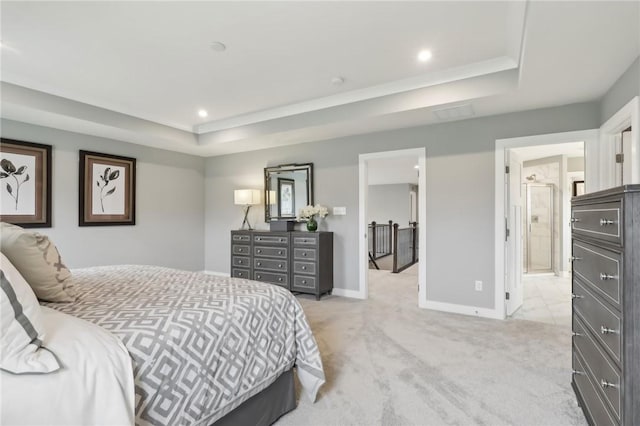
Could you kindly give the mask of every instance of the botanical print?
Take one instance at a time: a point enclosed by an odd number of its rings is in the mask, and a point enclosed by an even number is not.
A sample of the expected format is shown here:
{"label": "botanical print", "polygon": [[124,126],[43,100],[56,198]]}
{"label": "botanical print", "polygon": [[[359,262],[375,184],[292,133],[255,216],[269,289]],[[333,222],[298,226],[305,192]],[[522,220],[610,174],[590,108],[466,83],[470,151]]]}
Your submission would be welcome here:
{"label": "botanical print", "polygon": [[97,215],[112,215],[117,214],[121,215],[125,213],[125,168],[117,166],[109,166],[104,164],[94,163],[92,169],[93,173],[92,206],[92,214]]}
{"label": "botanical print", "polygon": [[36,164],[36,158],[33,156],[2,152],[0,163],[1,197],[1,213],[8,215],[34,215],[36,210],[35,199],[35,181],[34,176]]}

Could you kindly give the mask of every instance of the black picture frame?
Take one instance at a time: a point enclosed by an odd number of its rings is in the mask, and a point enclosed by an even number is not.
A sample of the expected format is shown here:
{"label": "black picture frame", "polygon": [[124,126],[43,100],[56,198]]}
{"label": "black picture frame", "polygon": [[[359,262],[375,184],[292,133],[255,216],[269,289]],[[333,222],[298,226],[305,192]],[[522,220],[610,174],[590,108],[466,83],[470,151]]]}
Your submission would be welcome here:
{"label": "black picture frame", "polygon": [[80,163],[79,172],[79,226],[112,226],[135,225],[136,187],[136,158],[79,150]]}
{"label": "black picture frame", "polygon": [[295,180],[284,178],[278,178],[278,189],[277,193],[278,205],[278,217],[296,217],[295,206]]}
{"label": "black picture frame", "polygon": [[[0,208],[0,221],[6,222],[26,228],[48,228],[52,226],[52,146],[31,142],[0,138],[0,188],[3,198],[8,198],[12,202],[2,202]],[[31,211],[33,205],[33,213],[19,213],[20,205],[20,192],[21,188],[24,202],[25,189],[30,189],[27,194],[31,195],[27,210]],[[22,156],[33,157],[33,160],[26,160],[34,166],[29,168],[30,164],[21,164],[16,161],[16,156]],[[11,212],[12,206],[16,213]]]}

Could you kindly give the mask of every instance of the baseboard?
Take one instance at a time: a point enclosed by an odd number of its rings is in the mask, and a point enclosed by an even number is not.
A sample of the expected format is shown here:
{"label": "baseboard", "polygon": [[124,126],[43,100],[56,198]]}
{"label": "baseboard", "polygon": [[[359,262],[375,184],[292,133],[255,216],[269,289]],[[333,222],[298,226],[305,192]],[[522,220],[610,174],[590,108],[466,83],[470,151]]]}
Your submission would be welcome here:
{"label": "baseboard", "polygon": [[439,311],[473,316],[486,318],[504,320],[503,316],[493,309],[482,308],[465,305],[454,304],[432,301],[427,300],[421,307]]}
{"label": "baseboard", "polygon": [[355,290],[351,290],[338,288],[334,288],[332,292],[332,295],[343,297],[359,299],[364,299],[366,298],[362,295],[360,291]]}
{"label": "baseboard", "polygon": [[226,277],[230,277],[230,273],[221,272],[204,270],[202,271],[201,272],[205,274],[219,276]]}

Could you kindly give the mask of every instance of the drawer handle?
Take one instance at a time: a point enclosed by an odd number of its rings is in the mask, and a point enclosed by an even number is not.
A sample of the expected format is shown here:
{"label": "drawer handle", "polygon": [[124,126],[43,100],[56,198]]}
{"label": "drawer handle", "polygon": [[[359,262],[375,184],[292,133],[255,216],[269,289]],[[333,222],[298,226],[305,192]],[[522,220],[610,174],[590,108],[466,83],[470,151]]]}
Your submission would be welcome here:
{"label": "drawer handle", "polygon": [[582,260],[582,258],[574,256],[571,256],[569,259],[570,263],[571,262]]}
{"label": "drawer handle", "polygon": [[570,223],[573,223],[580,222],[580,219],[578,218],[573,217],[570,219]]}
{"label": "drawer handle", "polygon": [[242,271],[241,273],[240,271],[238,274],[239,277],[242,277],[243,275]]}
{"label": "drawer handle", "polygon": [[583,334],[576,332],[572,332],[572,336],[575,337],[580,337],[584,336]]}
{"label": "drawer handle", "polygon": [[281,237],[280,242],[285,242],[285,239],[282,239]]}
{"label": "drawer handle", "polygon": [[307,252],[303,252],[302,256],[303,254],[303,257],[305,257],[307,256]]}
{"label": "drawer handle", "polygon": [[579,295],[572,293],[571,295],[572,299],[581,299],[585,297],[581,295]]}
{"label": "drawer handle", "polygon": [[608,328],[603,325],[602,324],[600,331],[601,329],[601,334],[605,334],[603,335],[610,334],[619,334],[619,331],[617,330]]}
{"label": "drawer handle", "polygon": [[599,222],[600,224],[600,226],[604,226],[611,225],[615,224],[615,221],[608,219],[601,218]]}
{"label": "drawer handle", "polygon": [[239,253],[243,252],[243,249],[238,249],[238,252],[241,252]]}
{"label": "drawer handle", "polygon": [[261,262],[257,262],[257,264],[256,262],[257,266],[261,266],[262,265]]}
{"label": "drawer handle", "polygon": [[261,275],[257,275],[257,278],[260,279],[261,277]]}
{"label": "drawer handle", "polygon": [[282,251],[278,251],[278,254],[281,255],[284,253]]}
{"label": "drawer handle", "polygon": [[262,253],[262,251],[263,250],[259,249],[258,248],[257,253]]}
{"label": "drawer handle", "polygon": [[616,384],[609,382],[604,379],[601,379],[600,383],[602,388],[604,389],[611,388],[617,388],[620,387]]}
{"label": "drawer handle", "polygon": [[282,280],[281,276],[280,278],[279,276],[278,281],[281,282]]}
{"label": "drawer handle", "polygon": [[258,237],[257,240],[260,241],[263,239],[260,237]]}
{"label": "drawer handle", "polygon": [[284,266],[282,264],[278,264],[278,268],[282,268]]}
{"label": "drawer handle", "polygon": [[242,264],[243,263],[242,260],[238,260],[237,262],[238,264]]}
{"label": "drawer handle", "polygon": [[606,281],[607,280],[612,280],[618,278],[614,275],[604,273],[600,273],[600,280]]}
{"label": "drawer handle", "polygon": [[306,266],[301,266],[303,267],[300,269],[305,270],[308,268]]}
{"label": "drawer handle", "polygon": [[302,280],[301,282],[302,284],[306,284],[306,280]]}
{"label": "drawer handle", "polygon": [[585,375],[585,373],[581,371],[576,370],[572,370],[572,374],[577,375]]}

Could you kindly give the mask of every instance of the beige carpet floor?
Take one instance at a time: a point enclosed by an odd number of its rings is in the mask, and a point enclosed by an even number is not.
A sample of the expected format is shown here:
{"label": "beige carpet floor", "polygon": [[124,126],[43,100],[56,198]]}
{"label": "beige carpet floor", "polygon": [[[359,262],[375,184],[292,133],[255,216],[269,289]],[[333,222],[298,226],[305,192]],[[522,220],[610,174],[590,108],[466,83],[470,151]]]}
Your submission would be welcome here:
{"label": "beige carpet floor", "polygon": [[571,388],[570,334],[565,328],[550,324],[521,320],[498,321],[418,309],[417,304],[417,281],[415,267],[400,274],[392,274],[386,271],[370,271],[370,298],[365,301],[329,296],[318,302],[312,297],[299,296],[320,347],[327,379],[315,404],[302,397],[296,410],[282,417],[276,424],[280,426],[295,425],[579,425],[586,424]]}

